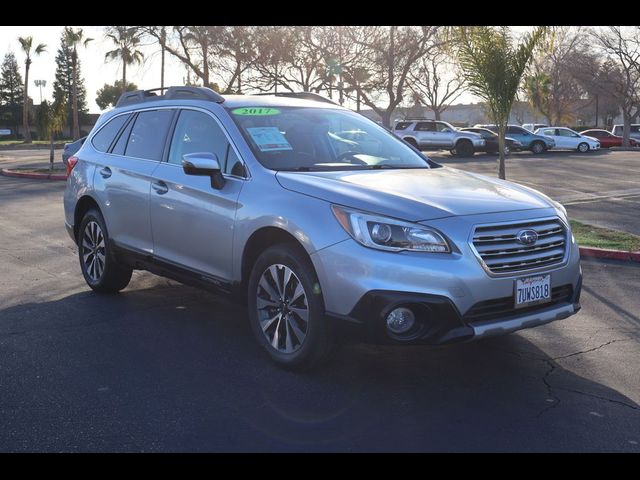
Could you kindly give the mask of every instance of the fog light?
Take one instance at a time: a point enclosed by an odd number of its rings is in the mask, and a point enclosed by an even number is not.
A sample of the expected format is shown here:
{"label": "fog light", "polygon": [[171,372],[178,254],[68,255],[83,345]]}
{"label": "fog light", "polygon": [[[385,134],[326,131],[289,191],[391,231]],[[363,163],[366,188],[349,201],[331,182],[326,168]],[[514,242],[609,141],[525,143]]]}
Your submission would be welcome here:
{"label": "fog light", "polygon": [[399,307],[390,312],[386,319],[387,327],[390,331],[396,334],[403,334],[411,330],[415,323],[415,315],[410,309],[403,307]]}

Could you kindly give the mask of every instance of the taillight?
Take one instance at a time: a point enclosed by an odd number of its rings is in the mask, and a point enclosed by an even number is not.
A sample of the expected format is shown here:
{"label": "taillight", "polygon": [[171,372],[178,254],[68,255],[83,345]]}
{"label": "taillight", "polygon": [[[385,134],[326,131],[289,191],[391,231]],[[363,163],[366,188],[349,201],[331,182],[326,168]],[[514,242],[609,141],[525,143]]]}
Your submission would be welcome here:
{"label": "taillight", "polygon": [[67,160],[66,173],[67,177],[69,177],[71,173],[71,172],[76,165],[78,161],[78,157],[72,156]]}

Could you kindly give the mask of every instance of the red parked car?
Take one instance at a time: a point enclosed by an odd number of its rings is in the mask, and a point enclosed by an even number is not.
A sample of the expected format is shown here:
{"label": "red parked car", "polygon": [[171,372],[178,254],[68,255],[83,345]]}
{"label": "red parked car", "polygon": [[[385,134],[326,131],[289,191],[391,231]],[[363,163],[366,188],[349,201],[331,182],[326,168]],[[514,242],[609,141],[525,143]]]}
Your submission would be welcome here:
{"label": "red parked car", "polygon": [[[590,130],[582,131],[581,134],[595,138],[600,142],[601,148],[609,148],[615,146],[621,146],[622,144],[623,137],[621,136],[614,135],[610,132],[602,129],[592,129]],[[640,146],[640,144],[637,140],[630,138],[630,144],[632,147],[636,147]]]}

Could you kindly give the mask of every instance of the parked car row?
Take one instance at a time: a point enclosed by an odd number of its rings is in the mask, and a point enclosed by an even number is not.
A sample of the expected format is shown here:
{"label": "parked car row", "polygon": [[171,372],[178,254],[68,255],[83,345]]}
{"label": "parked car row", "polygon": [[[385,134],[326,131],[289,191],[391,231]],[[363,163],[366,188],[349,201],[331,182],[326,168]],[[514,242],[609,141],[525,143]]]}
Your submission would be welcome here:
{"label": "parked car row", "polygon": [[[396,123],[393,129],[394,134],[419,150],[448,149],[453,155],[470,156],[476,152],[497,153],[499,149],[498,144],[498,127],[492,124],[477,124],[472,127],[457,128],[445,121],[422,118],[407,118]],[[530,123],[522,125],[508,125],[506,129],[505,146],[505,154],[508,155],[514,151],[528,150],[536,154],[541,154],[551,149],[560,150],[574,150],[583,153],[622,145],[622,125],[615,125],[612,132],[601,129],[592,129],[580,132],[564,127]],[[640,124],[631,127],[630,143],[632,147],[640,146]]]}

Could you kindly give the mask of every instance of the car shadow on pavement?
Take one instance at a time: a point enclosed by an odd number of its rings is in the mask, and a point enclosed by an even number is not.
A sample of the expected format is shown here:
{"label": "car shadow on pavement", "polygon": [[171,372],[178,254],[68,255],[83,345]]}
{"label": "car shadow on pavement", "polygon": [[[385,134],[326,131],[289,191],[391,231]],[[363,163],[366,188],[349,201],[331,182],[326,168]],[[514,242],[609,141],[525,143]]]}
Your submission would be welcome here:
{"label": "car shadow on pavement", "polygon": [[274,366],[252,338],[244,307],[192,288],[161,280],[154,287],[142,289],[129,288],[115,297],[83,292],[53,301],[12,306],[0,311],[0,451],[531,451],[640,451],[640,408],[635,402],[601,382],[576,375],[553,360],[541,347],[519,333],[474,343],[432,348],[347,344],[338,349],[324,367],[308,373],[287,372]]}

